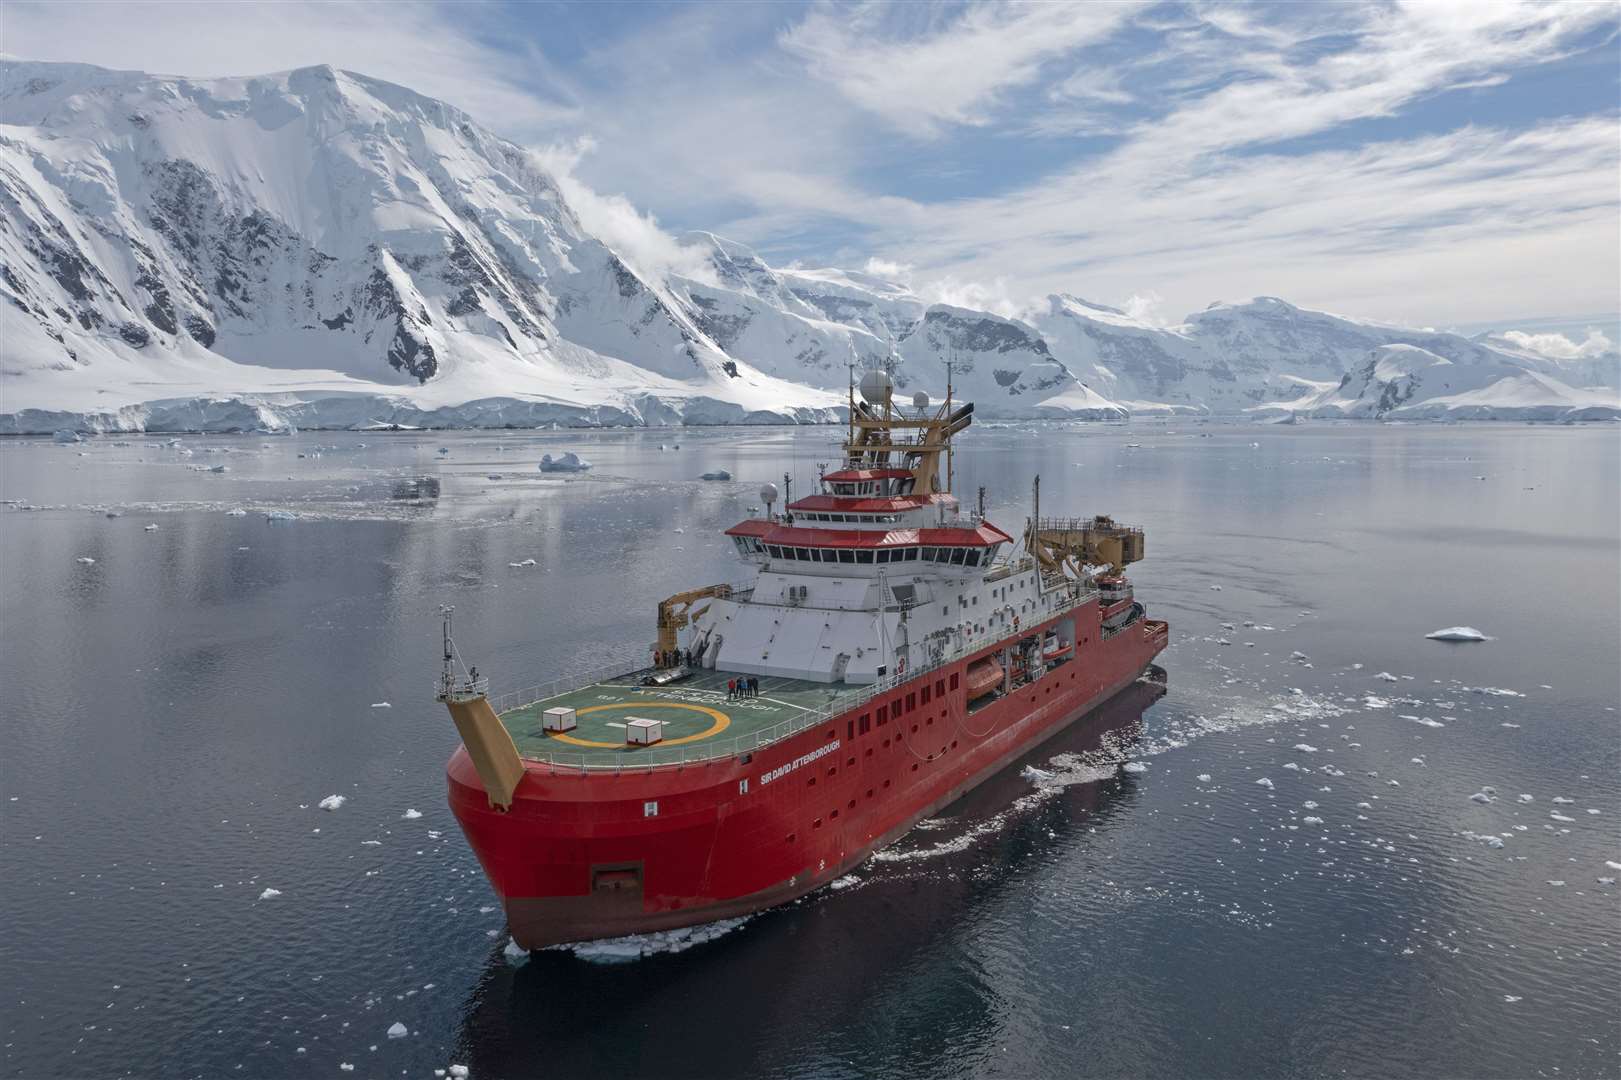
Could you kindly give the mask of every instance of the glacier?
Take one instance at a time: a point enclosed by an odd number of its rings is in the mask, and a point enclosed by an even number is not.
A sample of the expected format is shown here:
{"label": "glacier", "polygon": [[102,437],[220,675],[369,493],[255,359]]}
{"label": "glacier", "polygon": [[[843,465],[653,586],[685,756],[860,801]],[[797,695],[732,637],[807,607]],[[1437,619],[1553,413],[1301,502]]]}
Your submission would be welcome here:
{"label": "glacier", "polygon": [[70,64],[3,59],[0,78],[0,434],[626,426],[827,423],[842,419],[851,372],[885,366],[902,392],[944,397],[949,363],[954,393],[987,417],[1107,420],[1172,412],[1275,418],[1417,418],[1612,419],[1621,414],[1621,359],[1612,347],[1549,356],[1526,334],[1468,337],[1309,311],[1272,297],[1212,306],[1167,327],[1068,294],[1054,294],[1014,317],[929,301],[904,282],[866,271],[771,266],[747,246],[703,231],[677,238],[693,258],[683,274],[642,269],[587,230],[534,152],[496,136],[459,109],[382,80],[321,66],[256,77],[198,80]]}

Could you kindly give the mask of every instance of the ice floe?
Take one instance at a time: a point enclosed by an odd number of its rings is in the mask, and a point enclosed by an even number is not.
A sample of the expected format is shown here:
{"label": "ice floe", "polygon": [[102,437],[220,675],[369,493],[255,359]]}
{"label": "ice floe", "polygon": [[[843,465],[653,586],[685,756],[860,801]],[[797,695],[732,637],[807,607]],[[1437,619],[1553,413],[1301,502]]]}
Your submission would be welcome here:
{"label": "ice floe", "polygon": [[321,799],[318,804],[321,809],[329,811],[335,811],[342,807],[347,800],[346,796],[336,794],[332,794]]}
{"label": "ice floe", "polygon": [[389,1039],[405,1038],[408,1034],[408,1030],[402,1022],[395,1021],[387,1030],[386,1034]]}
{"label": "ice floe", "polygon": [[75,561],[80,564],[85,565],[94,565],[97,559],[87,556],[77,557]]}
{"label": "ice floe", "polygon": [[1273,790],[1275,786],[1273,782],[1268,778],[1264,777],[1256,780],[1254,783],[1269,790]]}
{"label": "ice floe", "polygon": [[1212,779],[1211,775],[1203,773],[1196,776],[1196,780],[1201,783],[1210,783]]}
{"label": "ice floe", "polygon": [[421,812],[413,808],[408,808],[402,815],[402,819],[412,820],[420,818],[423,816]]}
{"label": "ice floe", "polygon": [[1469,626],[1455,626],[1437,630],[1424,636],[1429,639],[1452,642],[1482,642],[1491,639],[1479,630]]}
{"label": "ice floe", "polygon": [[259,900],[269,900],[282,896],[281,890],[266,887],[259,896]]}
{"label": "ice floe", "polygon": [[515,940],[510,938],[503,949],[503,956],[510,963],[521,963],[529,959],[529,951],[518,945]]}
{"label": "ice floe", "polygon": [[1137,774],[1143,773],[1147,771],[1147,766],[1140,762],[1133,761],[1123,764],[1123,770],[1128,773]]}
{"label": "ice floe", "polygon": [[733,479],[732,475],[728,470],[722,469],[718,469],[701,474],[700,479],[707,481],[729,481]]}
{"label": "ice floe", "polygon": [[550,454],[544,455],[539,465],[540,472],[578,472],[587,470],[593,467],[591,463],[572,452],[567,452],[555,458]]}
{"label": "ice floe", "polygon": [[1397,676],[1388,672],[1380,672],[1374,677],[1380,680],[1390,682],[1395,682],[1399,681]]}
{"label": "ice floe", "polygon": [[392,707],[391,703],[387,701],[382,701],[380,702],[375,702],[370,705],[370,708],[377,709],[391,709]]}

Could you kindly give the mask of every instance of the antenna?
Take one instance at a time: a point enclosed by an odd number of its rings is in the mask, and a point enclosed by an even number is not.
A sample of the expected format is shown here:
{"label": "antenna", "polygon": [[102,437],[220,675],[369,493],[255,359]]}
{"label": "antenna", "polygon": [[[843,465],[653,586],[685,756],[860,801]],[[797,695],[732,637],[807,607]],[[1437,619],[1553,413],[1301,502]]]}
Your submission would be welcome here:
{"label": "antenna", "polygon": [[977,517],[982,522],[985,517],[985,507],[986,487],[980,484],[977,491]]}
{"label": "antenna", "polygon": [[441,696],[447,696],[453,691],[455,682],[453,628],[453,605],[441,605],[443,658],[441,681]]}
{"label": "antenna", "polygon": [[[947,356],[945,363],[947,376],[946,397],[943,414],[949,418],[952,411],[953,389],[953,374],[955,366],[955,350]],[[947,470],[947,478],[946,489],[949,493],[954,487],[953,450],[952,443],[948,436],[945,447]]]}
{"label": "antenna", "polygon": [[785,523],[791,523],[790,507],[792,502],[791,491],[791,474],[785,471],[784,475],[783,504],[784,508],[783,517]]}

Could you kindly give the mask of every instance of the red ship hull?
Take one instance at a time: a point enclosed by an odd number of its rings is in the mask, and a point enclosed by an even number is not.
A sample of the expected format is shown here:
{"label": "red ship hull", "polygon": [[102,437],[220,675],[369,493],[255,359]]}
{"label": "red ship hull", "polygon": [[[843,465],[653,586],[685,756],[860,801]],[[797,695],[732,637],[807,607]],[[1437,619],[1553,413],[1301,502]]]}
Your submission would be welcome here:
{"label": "red ship hull", "polygon": [[[1097,602],[1063,613],[1075,621],[1076,649],[1040,678],[970,712],[966,698],[968,666],[999,650],[1000,642],[915,678],[834,718],[750,754],[696,764],[611,774],[569,771],[529,762],[507,812],[493,811],[466,748],[459,748],[448,764],[449,804],[503,904],[514,940],[524,948],[680,927],[745,914],[791,900],[833,880],[1138,678],[1167,643],[1167,624],[1142,618],[1104,637]],[[874,724],[881,704],[895,710]]]}

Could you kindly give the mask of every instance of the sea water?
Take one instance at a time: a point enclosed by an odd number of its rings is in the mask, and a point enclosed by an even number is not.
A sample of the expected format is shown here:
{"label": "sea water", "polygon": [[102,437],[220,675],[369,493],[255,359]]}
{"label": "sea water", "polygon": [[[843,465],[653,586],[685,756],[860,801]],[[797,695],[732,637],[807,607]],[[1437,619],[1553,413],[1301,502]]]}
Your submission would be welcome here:
{"label": "sea water", "polygon": [[[1142,688],[1087,718],[832,887],[785,908],[699,932],[509,957],[501,911],[445,806],[443,770],[456,734],[432,696],[442,604],[455,605],[458,648],[501,688],[529,685],[646,653],[658,599],[689,587],[746,577],[721,531],[749,514],[765,481],[807,495],[842,433],[832,429],[350,434],[0,441],[0,919],[4,1076],[424,1076],[460,1063],[474,1076],[895,1077],[1609,1075],[1621,1054],[1621,800],[1617,668],[1621,433],[1614,427],[1311,424],[1282,428],[1181,419],[1126,425],[979,424],[960,441],[955,490],[1017,535],[1039,472],[1043,515],[1108,513],[1147,529],[1147,560],[1131,569],[1139,599],[1173,626],[1164,696]],[[594,463],[584,474],[541,474],[540,456],[571,451]],[[1456,625],[1480,629],[1484,643],[1425,639]]]}

